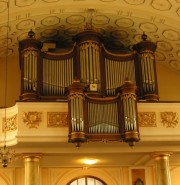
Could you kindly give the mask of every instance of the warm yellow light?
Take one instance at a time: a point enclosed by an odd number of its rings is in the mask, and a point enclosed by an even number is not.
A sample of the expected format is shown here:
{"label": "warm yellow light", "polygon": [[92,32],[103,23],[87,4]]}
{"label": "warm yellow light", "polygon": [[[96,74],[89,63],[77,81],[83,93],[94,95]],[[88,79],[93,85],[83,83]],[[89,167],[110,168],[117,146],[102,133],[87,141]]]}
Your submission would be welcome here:
{"label": "warm yellow light", "polygon": [[83,159],[84,164],[91,165],[96,163],[97,161],[97,159],[85,159],[84,161]]}

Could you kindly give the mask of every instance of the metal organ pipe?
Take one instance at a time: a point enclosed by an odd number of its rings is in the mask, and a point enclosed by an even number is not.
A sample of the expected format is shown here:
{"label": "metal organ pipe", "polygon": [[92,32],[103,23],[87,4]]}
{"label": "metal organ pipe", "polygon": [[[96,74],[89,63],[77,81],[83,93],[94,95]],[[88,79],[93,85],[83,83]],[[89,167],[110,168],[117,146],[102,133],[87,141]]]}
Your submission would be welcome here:
{"label": "metal organ pipe", "polygon": [[123,139],[124,141],[129,143],[130,146],[133,146],[135,141],[136,142],[139,141],[139,129],[137,119],[137,106],[135,90],[136,92],[136,87],[131,81],[127,81],[127,79],[124,84],[120,87],[118,91],[120,92],[121,100],[121,105],[123,112],[123,116],[121,119],[122,128],[121,133],[122,131]]}
{"label": "metal organ pipe", "polygon": [[106,82],[106,89],[107,95],[112,96],[116,95],[115,94],[116,88],[120,87],[124,83],[124,79],[128,78],[130,80],[134,82],[136,82],[135,77],[135,71],[134,60],[124,61],[120,61],[114,60],[107,58],[105,58],[105,64]]}
{"label": "metal organ pipe", "polygon": [[69,141],[70,141],[77,144],[79,147],[79,143],[87,141],[86,140],[86,139],[84,131],[84,107],[83,109],[84,103],[84,88],[80,83],[79,81],[74,81],[72,85],[68,87],[68,100],[70,113],[71,117],[69,119],[70,122],[69,123],[71,126],[69,136]]}
{"label": "metal organ pipe", "polygon": [[64,95],[65,93],[65,88],[72,84],[73,78],[73,58],[69,58],[60,60],[53,60],[45,58],[43,58],[43,94],[46,95],[56,95],[54,96],[60,95]]}
{"label": "metal organ pipe", "polygon": [[119,133],[118,115],[118,111],[117,102],[111,103],[102,103],[104,104],[88,102],[88,117],[89,133],[92,134],[115,134]]}
{"label": "metal organ pipe", "polygon": [[38,83],[37,85],[38,80],[38,76],[37,72],[38,68],[38,64],[40,60],[40,51],[42,47],[42,43],[39,41],[35,39],[35,33],[32,31],[31,30],[28,34],[29,37],[19,42],[19,50],[21,66],[23,67],[21,72],[22,80],[21,97],[20,95],[21,100],[26,100],[37,99],[38,95]]}
{"label": "metal organ pipe", "polygon": [[144,99],[148,101],[158,101],[159,99],[158,94],[157,83],[156,74],[155,57],[154,53],[156,49],[156,44],[148,40],[147,39],[147,35],[143,34],[142,37],[142,41],[134,45],[134,50],[136,50],[139,59],[137,65],[138,65],[139,73],[139,88],[141,93],[140,95],[142,99]]}
{"label": "metal organ pipe", "polygon": [[101,80],[100,79],[100,55],[99,57],[100,48],[99,44],[95,42],[91,41],[87,41],[82,43],[81,43],[79,47],[80,47],[80,60],[81,78],[81,82],[85,84],[85,86],[89,86],[91,84],[97,84],[98,86],[98,92],[100,92],[100,84],[99,84]]}
{"label": "metal organ pipe", "polygon": [[24,65],[24,90],[27,91],[36,91],[37,89],[37,51],[35,50],[31,50],[30,48],[24,51],[24,59],[23,57]]}

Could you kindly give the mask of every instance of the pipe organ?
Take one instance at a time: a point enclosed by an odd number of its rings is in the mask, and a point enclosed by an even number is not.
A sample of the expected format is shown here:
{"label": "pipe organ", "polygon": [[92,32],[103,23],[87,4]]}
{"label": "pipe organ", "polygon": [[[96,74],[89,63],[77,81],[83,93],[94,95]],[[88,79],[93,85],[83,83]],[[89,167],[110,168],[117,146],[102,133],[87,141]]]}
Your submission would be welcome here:
{"label": "pipe organ", "polygon": [[[43,43],[34,38],[34,32],[30,31],[28,38],[20,42],[19,46],[21,73],[21,92],[20,101],[55,101],[68,100],[69,110],[69,141],[75,143],[79,146],[80,142],[102,140],[116,140],[128,142],[130,146],[135,142],[139,141],[139,133],[137,117],[137,100],[154,101],[158,101],[158,93],[154,53],[156,48],[155,44],[147,39],[146,35],[142,34],[142,41],[133,46],[133,50],[126,53],[114,53],[107,50],[103,43],[103,39],[102,35],[92,29],[86,29],[73,37],[74,45],[69,52],[45,51],[41,50]],[[136,92],[136,85],[138,89]]]}

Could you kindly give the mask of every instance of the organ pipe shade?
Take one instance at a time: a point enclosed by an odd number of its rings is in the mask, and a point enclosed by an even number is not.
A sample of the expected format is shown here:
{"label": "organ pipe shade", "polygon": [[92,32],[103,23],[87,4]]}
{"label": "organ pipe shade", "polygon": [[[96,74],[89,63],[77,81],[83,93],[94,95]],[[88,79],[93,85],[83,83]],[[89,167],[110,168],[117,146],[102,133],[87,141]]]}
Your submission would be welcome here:
{"label": "organ pipe shade", "polygon": [[68,87],[68,97],[69,115],[69,122],[70,130],[69,137],[69,141],[73,143],[76,143],[77,146],[79,146],[79,144],[86,141],[84,130],[84,106],[84,88],[80,83],[79,81],[74,81],[72,85]]}
{"label": "organ pipe shade", "polygon": [[142,95],[145,100],[156,101],[158,100],[157,84],[156,73],[155,61],[155,57],[154,53],[156,49],[156,44],[150,41],[146,40],[147,39],[147,35],[143,34],[142,37],[143,41],[139,42],[138,44],[134,45],[134,49],[138,52],[139,58],[139,65],[141,77],[140,76],[141,82],[141,87],[143,95]]}
{"label": "organ pipe shade", "polygon": [[136,142],[139,141],[139,130],[137,118],[137,105],[136,96],[135,91],[136,93],[136,87],[133,83],[129,81],[125,81],[124,86],[123,84],[120,88],[120,93],[121,99],[120,97],[121,102],[122,112],[122,128],[121,126],[122,137],[125,142],[129,143],[130,146],[133,146],[135,141]]}

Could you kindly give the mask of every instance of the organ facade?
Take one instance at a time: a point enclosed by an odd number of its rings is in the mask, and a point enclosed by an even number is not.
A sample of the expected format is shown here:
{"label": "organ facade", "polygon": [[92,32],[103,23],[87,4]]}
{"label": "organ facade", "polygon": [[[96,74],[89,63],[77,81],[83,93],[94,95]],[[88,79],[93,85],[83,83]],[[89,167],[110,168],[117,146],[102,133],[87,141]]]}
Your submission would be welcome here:
{"label": "organ facade", "polygon": [[140,141],[137,114],[137,101],[158,101],[158,92],[156,74],[155,59],[154,54],[156,47],[154,43],[148,40],[145,34],[142,35],[142,41],[134,45],[132,51],[126,52],[114,53],[108,50],[104,45],[103,38],[101,34],[92,29],[85,29],[73,37],[74,44],[71,50],[66,52],[46,51],[42,50],[43,43],[36,39],[32,31],[29,32],[29,37],[19,43],[20,60],[21,70],[21,92],[20,101],[68,101],[69,141],[76,143],[78,147],[81,142],[103,140],[116,140],[128,142],[130,146],[135,142]]}

